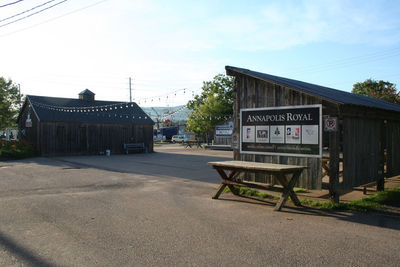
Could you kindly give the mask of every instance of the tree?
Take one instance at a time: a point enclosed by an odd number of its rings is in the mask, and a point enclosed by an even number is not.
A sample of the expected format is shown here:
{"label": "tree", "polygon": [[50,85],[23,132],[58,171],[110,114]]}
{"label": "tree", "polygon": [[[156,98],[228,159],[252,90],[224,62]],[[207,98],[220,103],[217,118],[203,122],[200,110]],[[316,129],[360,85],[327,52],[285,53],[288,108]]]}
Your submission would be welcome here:
{"label": "tree", "polygon": [[16,127],[16,120],[20,108],[22,103],[22,95],[20,94],[18,86],[14,84],[11,80],[7,80],[0,76],[0,129],[4,129],[8,127]]}
{"label": "tree", "polygon": [[193,100],[189,101],[187,105],[188,109],[193,110],[192,114],[189,117],[187,124],[187,129],[194,132],[200,136],[207,138],[209,132],[212,132],[216,124],[224,121],[233,114],[233,78],[222,74],[215,76],[212,81],[203,82],[202,91],[201,95],[196,95]]}
{"label": "tree", "polygon": [[377,81],[370,79],[368,79],[363,82],[358,82],[353,85],[352,93],[377,98],[389,102],[393,103],[400,104],[400,92],[397,92],[396,86],[390,82],[381,80]]}

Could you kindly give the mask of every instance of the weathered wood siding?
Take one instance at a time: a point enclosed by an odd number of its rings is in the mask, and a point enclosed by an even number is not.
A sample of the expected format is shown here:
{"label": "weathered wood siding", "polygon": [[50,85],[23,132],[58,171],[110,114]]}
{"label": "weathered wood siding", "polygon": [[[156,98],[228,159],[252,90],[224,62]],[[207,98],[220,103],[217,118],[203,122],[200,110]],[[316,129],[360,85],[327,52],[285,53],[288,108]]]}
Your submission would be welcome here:
{"label": "weathered wood siding", "polygon": [[343,124],[344,135],[343,136],[343,182],[342,189],[350,189],[353,187],[369,183],[377,180],[379,176],[380,164],[381,156],[383,152],[380,147],[380,143],[382,139],[382,134],[383,121],[374,119],[345,117]]}
{"label": "weathered wood siding", "polygon": [[231,145],[232,143],[232,137],[230,136],[215,136],[214,134],[214,144],[217,145]]}
{"label": "weathered wood siding", "polygon": [[148,152],[153,152],[153,142],[152,125],[122,124],[108,124],[86,123],[49,122],[48,122],[40,122],[39,141],[39,148],[41,155],[51,156],[56,155],[61,155],[98,154],[110,148],[111,153],[123,153],[123,143],[134,143],[141,142],[145,143],[145,147]]}
{"label": "weathered wood siding", "polygon": [[389,177],[393,176],[400,175],[400,121],[388,121],[387,126],[387,172],[386,170],[388,178]]}
{"label": "weathered wood siding", "polygon": [[[247,76],[237,74],[235,77],[235,93],[234,116],[234,132],[239,134],[240,124],[240,110],[246,108],[252,108],[273,107],[295,105],[303,105],[322,104],[323,100],[296,91],[286,87],[267,82]],[[275,163],[297,165],[308,166],[308,169],[303,172],[296,186],[311,189],[321,189],[322,181],[321,160],[317,158],[278,156],[261,155],[241,154],[239,149],[234,149],[234,160],[240,160],[258,162]],[[247,174],[246,179],[269,183],[278,183],[271,177],[266,177],[261,175]]]}

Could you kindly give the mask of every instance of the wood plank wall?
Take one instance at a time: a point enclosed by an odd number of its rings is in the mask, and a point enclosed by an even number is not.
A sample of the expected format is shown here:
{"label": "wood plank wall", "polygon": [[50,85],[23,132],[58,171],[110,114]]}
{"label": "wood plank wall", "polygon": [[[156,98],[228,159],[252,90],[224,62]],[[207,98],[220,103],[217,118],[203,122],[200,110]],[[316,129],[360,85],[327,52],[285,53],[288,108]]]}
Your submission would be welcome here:
{"label": "wood plank wall", "polygon": [[123,143],[134,143],[141,142],[145,143],[146,151],[153,152],[153,129],[152,125],[122,124],[108,124],[86,123],[47,122],[40,123],[40,151],[42,155],[50,156],[57,155],[75,155],[98,154],[110,148],[111,153],[123,153]]}
{"label": "wood plank wall", "polygon": [[231,145],[232,143],[232,137],[230,136],[218,136],[214,135],[214,144],[217,145]]}
{"label": "wood plank wall", "polygon": [[381,131],[381,127],[383,127],[383,120],[360,118],[344,117],[343,159],[343,183],[342,188],[347,189],[369,183],[377,180],[379,176],[380,161],[380,157],[383,151],[381,151],[380,142],[382,140]]}
{"label": "wood plank wall", "polygon": [[[303,105],[322,104],[322,100],[296,91],[289,88],[267,82],[244,75],[237,74],[235,77],[235,92],[234,115],[234,132],[239,134],[240,122],[240,110],[246,108],[252,108],[273,107],[295,105]],[[234,160],[240,160],[258,162],[274,163],[309,166],[309,168],[303,172],[296,186],[309,189],[321,189],[322,185],[321,159],[317,158],[294,157],[282,156],[257,155],[245,154],[240,154],[240,150],[234,149]],[[274,184],[278,183],[272,177],[252,174],[247,174],[246,179]]]}
{"label": "wood plank wall", "polygon": [[398,175],[400,175],[400,121],[388,121],[387,124],[387,176],[390,177]]}

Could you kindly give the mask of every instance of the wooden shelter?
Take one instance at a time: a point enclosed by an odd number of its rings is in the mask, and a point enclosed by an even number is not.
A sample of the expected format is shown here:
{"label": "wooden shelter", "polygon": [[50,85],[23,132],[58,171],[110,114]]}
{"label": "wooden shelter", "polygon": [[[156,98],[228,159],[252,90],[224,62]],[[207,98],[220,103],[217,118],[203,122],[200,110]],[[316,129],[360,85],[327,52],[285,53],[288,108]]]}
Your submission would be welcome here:
{"label": "wooden shelter", "polygon": [[62,98],[27,95],[17,121],[20,139],[26,140],[34,144],[40,153],[45,156],[62,155],[79,155],[104,153],[107,149],[114,153],[122,153],[124,144],[129,143],[143,143],[145,151],[149,152],[153,151],[153,127],[154,123],[148,115],[135,103],[131,103],[108,101],[98,101],[94,99],[94,93],[87,89],[79,94],[79,99]]}
{"label": "wooden shelter", "polygon": [[[241,153],[239,148],[234,149],[234,160],[275,163],[308,166],[300,178],[297,186],[310,189],[321,189],[324,185],[322,181],[323,172],[321,167],[323,163],[329,171],[329,181],[327,185],[330,190],[331,197],[338,201],[339,194],[355,187],[377,181],[378,189],[383,189],[384,177],[390,177],[400,174],[400,106],[373,98],[357,95],[342,91],[317,85],[240,68],[226,66],[226,75],[235,76],[234,90],[235,94],[234,113],[234,133],[242,138],[240,116],[242,110],[253,108],[265,108],[318,105],[322,107],[322,118],[335,118],[337,122],[337,131],[326,132],[320,131],[323,148],[322,156],[312,157],[304,157]],[[276,183],[271,177],[263,177],[255,175],[249,175],[248,179],[270,183]],[[339,180],[339,173],[342,174]]]}

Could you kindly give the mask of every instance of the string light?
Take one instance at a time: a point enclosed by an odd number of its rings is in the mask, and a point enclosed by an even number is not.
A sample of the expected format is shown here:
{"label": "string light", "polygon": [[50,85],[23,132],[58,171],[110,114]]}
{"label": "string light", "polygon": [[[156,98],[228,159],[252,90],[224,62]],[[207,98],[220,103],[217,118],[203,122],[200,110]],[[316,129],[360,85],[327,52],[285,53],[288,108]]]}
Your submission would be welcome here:
{"label": "string light", "polygon": [[[135,119],[135,116],[132,114],[128,114],[126,113],[138,112],[131,108],[134,108],[134,103],[118,103],[106,105],[98,106],[76,107],[56,106],[37,102],[30,100],[30,102],[34,108],[39,108],[57,112],[71,113],[72,112],[84,114],[87,116],[94,116],[101,117],[99,116],[106,117],[111,118],[113,114],[108,114],[114,111],[119,113],[114,113],[115,118],[119,117],[120,118],[131,119],[129,118]],[[144,119],[148,119],[149,117],[145,115]],[[140,120],[143,117],[139,117]],[[124,112],[125,109],[127,112]],[[121,111],[123,112],[121,115]],[[107,112],[107,114],[103,113]]]}
{"label": "string light", "polygon": [[[108,113],[113,111],[127,109],[131,107],[133,108],[135,103],[133,102],[123,102],[104,105],[100,105],[79,107],[57,106],[40,103],[30,101],[33,105],[39,107],[61,112],[66,112],[70,113],[73,112],[84,113],[87,115],[93,114],[106,112]],[[138,101],[139,105],[143,100],[145,104],[148,101],[154,102],[157,97],[160,102],[163,96],[166,100],[173,99],[169,97],[171,95],[176,96],[178,92],[183,91],[184,94],[186,94],[186,88],[174,91],[170,95],[158,96],[143,99]],[[196,115],[195,116],[203,120],[220,120],[224,119],[227,120],[231,118],[230,116],[213,115],[205,117]],[[186,106],[184,106],[168,114],[166,114],[160,117],[162,119],[172,118],[179,113],[185,111],[187,112]],[[124,114],[118,114],[120,118],[124,117],[128,119],[131,115],[133,120],[136,117],[131,114],[128,115]],[[195,91],[191,91],[193,98],[195,95]],[[111,114],[108,114],[108,117],[111,118]],[[102,114],[101,116],[104,117],[107,115]],[[117,114],[114,114],[114,117],[117,117]],[[143,118],[140,115],[139,119]],[[145,119],[149,118],[146,115]],[[99,114],[96,116],[100,116]]]}

